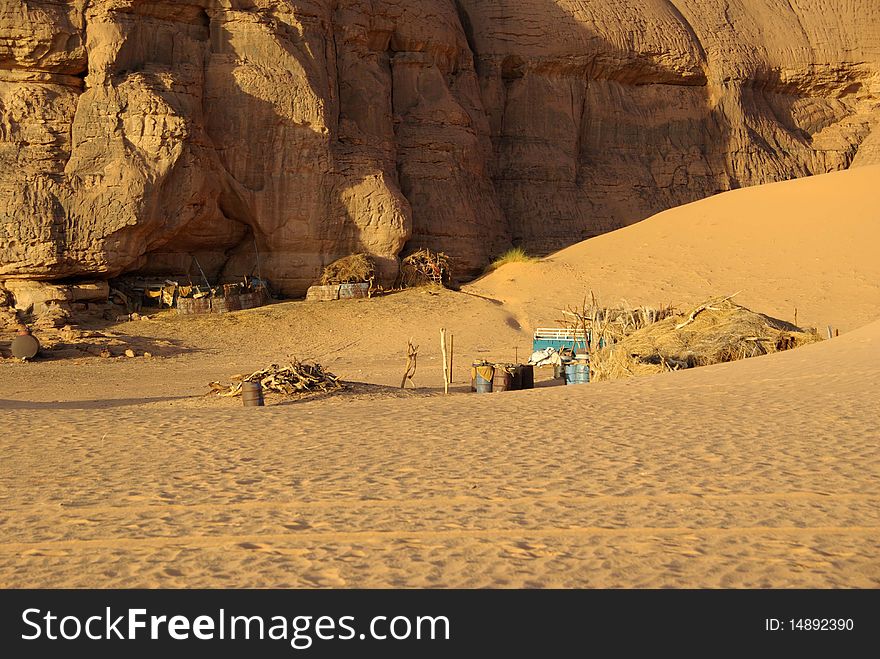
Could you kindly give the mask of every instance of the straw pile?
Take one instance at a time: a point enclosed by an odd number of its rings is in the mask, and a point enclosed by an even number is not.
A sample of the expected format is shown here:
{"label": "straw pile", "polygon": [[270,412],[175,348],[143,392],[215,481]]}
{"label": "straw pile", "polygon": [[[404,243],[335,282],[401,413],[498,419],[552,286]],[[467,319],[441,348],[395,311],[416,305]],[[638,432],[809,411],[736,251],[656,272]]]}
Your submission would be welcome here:
{"label": "straw pile", "polygon": [[371,283],[371,288],[375,278],[375,263],[371,257],[366,254],[360,253],[342,258],[325,267],[320,281],[320,285],[334,285],[354,283]]}
{"label": "straw pile", "polygon": [[260,382],[264,393],[276,393],[289,396],[303,393],[336,391],[344,387],[335,375],[325,370],[318,364],[307,364],[294,360],[289,366],[283,367],[274,364],[265,369],[253,373],[249,375],[238,375],[232,377],[233,383],[229,385],[223,385],[217,381],[209,384],[212,393],[222,397],[236,397],[241,395],[243,382]]}
{"label": "straw pile", "polygon": [[651,374],[732,361],[786,350],[821,340],[816,330],[803,330],[789,323],[755,312],[736,304],[729,298],[712,298],[687,314],[676,314],[645,326],[593,353],[591,360],[592,380],[597,381]]}
{"label": "straw pile", "polygon": [[403,259],[398,284],[398,288],[416,287],[433,284],[444,286],[451,282],[452,274],[449,262],[449,258],[444,252],[433,252],[427,249],[422,249]]}
{"label": "straw pile", "polygon": [[563,311],[564,318],[560,322],[578,335],[590,337],[592,346],[598,347],[600,340],[604,346],[618,341],[643,328],[675,315],[676,311],[672,306],[662,305],[655,307],[642,306],[634,309],[629,307],[624,300],[619,307],[605,307],[598,302],[595,295],[591,290],[589,299],[585,299],[580,308],[570,307]]}

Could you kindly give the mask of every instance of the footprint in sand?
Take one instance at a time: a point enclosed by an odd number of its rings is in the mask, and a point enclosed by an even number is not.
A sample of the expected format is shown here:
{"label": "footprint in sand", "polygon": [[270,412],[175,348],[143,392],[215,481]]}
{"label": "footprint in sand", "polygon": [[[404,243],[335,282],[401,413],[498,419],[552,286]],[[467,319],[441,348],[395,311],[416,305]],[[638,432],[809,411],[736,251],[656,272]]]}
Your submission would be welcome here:
{"label": "footprint in sand", "polygon": [[248,542],[238,543],[238,547],[249,550],[264,550],[267,548],[264,546],[259,544]]}
{"label": "footprint in sand", "polygon": [[304,578],[308,581],[320,587],[326,587],[337,588],[345,586],[348,582],[339,574],[338,570],[331,569],[305,575]]}
{"label": "footprint in sand", "polygon": [[299,531],[311,529],[313,527],[308,523],[304,521],[298,520],[293,522],[282,525],[286,528],[293,531]]}

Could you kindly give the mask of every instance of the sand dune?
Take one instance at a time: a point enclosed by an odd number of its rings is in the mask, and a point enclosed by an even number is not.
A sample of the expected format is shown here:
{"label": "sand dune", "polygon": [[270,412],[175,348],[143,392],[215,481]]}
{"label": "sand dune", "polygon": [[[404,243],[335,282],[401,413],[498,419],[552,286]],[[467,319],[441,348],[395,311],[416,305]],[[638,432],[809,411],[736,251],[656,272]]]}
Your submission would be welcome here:
{"label": "sand dune", "polygon": [[734,191],[668,211],[635,225],[581,243],[535,263],[507,265],[464,289],[500,300],[529,328],[553,323],[566,305],[579,303],[590,288],[604,301],[615,305],[622,297],[634,304],[695,304],[712,295],[740,292],[737,302],[790,321],[798,307],[798,323],[821,327],[831,324],[845,332],[875,320],[880,309],[880,206],[877,202],[880,165],[830,174]]}
{"label": "sand dune", "polygon": [[[506,267],[459,292],[421,290],[378,298],[317,305],[290,302],[218,318],[180,318],[171,313],[109,328],[152,359],[71,358],[66,347],[33,364],[0,363],[0,574],[0,586],[233,587],[880,587],[880,324],[878,314],[877,211],[869,198],[880,168],[863,170],[734,193],[658,216],[639,225],[574,247],[539,263]],[[803,322],[832,323],[848,331],[840,338],[763,358],[625,381],[478,396],[466,393],[467,364],[476,357],[509,360],[529,347],[529,325],[548,323],[565,299],[577,300],[589,286],[609,300],[696,302],[710,293],[743,291],[741,302],[783,317],[797,303]],[[343,394],[246,410],[238,400],[205,398],[206,383],[290,357],[319,359],[346,380],[362,382]],[[456,335],[456,392],[442,396],[437,333],[445,325]],[[422,344],[416,390],[398,390],[407,338]]]}

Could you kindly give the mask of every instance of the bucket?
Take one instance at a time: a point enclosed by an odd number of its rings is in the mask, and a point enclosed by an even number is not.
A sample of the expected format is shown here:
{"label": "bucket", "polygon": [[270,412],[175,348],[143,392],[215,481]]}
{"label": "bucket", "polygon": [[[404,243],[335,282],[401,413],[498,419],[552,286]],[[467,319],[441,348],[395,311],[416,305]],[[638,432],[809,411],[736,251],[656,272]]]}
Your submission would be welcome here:
{"label": "bucket", "polygon": [[257,382],[244,382],[242,385],[242,395],[243,405],[246,407],[265,406],[261,383]]}
{"label": "bucket", "polygon": [[525,390],[534,388],[534,366],[529,364],[519,366],[520,372],[520,381],[521,389]]}
{"label": "bucket", "polygon": [[495,369],[492,365],[481,363],[473,368],[474,382],[473,388],[476,393],[491,393],[493,390],[493,382],[495,374]]}
{"label": "bucket", "polygon": [[573,362],[565,366],[565,381],[567,385],[587,384],[590,380],[590,366],[588,362]]}
{"label": "bucket", "polygon": [[514,376],[509,367],[502,364],[497,364],[494,370],[493,387],[493,391],[498,392],[509,391],[513,389]]}

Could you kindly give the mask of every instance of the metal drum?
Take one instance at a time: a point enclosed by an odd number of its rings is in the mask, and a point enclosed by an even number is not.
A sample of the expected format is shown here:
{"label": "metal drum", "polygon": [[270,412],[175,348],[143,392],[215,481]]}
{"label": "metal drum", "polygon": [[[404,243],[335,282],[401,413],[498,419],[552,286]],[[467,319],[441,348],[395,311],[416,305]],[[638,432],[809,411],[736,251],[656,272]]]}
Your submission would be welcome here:
{"label": "metal drum", "polygon": [[565,381],[567,385],[587,384],[590,380],[590,366],[588,362],[573,362],[565,366],[565,372],[566,376]]}
{"label": "metal drum", "polygon": [[12,340],[10,348],[13,357],[24,360],[34,358],[38,353],[40,349],[39,341],[33,336],[29,334],[20,334]]}
{"label": "metal drum", "polygon": [[509,391],[513,389],[514,376],[510,368],[502,364],[497,364],[495,367],[493,382],[493,391],[498,392]]}
{"label": "metal drum", "polygon": [[534,365],[529,364],[519,366],[520,372],[520,377],[521,389],[525,390],[534,388]]}
{"label": "metal drum", "polygon": [[522,389],[522,365],[510,365],[512,372],[513,379],[512,382],[511,390],[515,390],[518,391]]}
{"label": "metal drum", "polygon": [[242,395],[243,405],[247,407],[265,406],[261,383],[257,382],[244,382],[242,385]]}
{"label": "metal drum", "polygon": [[554,364],[554,379],[562,379],[567,382],[567,368],[572,362],[570,358],[563,358],[561,364]]}
{"label": "metal drum", "polygon": [[475,362],[472,368],[472,389],[477,393],[491,393],[493,390],[493,383],[495,372],[495,367],[484,362]]}

